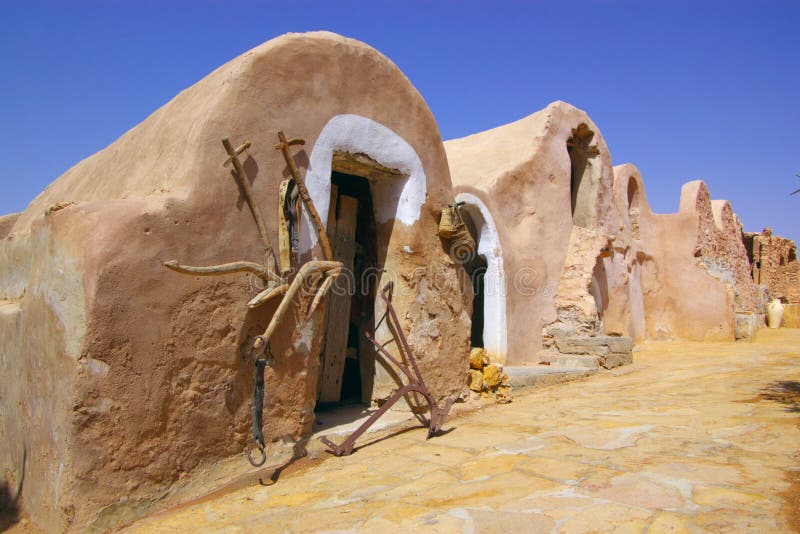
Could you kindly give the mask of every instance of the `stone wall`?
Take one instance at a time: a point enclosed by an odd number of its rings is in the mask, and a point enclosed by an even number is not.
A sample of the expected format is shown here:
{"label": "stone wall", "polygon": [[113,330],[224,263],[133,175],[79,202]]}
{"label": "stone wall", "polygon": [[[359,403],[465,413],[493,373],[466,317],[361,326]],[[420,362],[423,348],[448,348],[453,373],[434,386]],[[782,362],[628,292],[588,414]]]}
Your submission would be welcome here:
{"label": "stone wall", "polygon": [[744,233],[744,243],[751,266],[752,278],[756,284],[765,287],[769,298],[777,298],[789,303],[800,303],[800,264],[797,257],[797,246],[792,240],[773,235],[770,227],[759,233]]}
{"label": "stone wall", "polygon": [[711,275],[732,287],[734,294],[735,313],[752,312],[756,309],[756,293],[742,239],[742,225],[732,210],[729,202],[722,200],[711,200],[708,189],[702,181],[692,181],[682,187],[681,205],[680,209],[687,212],[694,211],[698,216],[698,229],[694,252],[694,256],[699,264]]}

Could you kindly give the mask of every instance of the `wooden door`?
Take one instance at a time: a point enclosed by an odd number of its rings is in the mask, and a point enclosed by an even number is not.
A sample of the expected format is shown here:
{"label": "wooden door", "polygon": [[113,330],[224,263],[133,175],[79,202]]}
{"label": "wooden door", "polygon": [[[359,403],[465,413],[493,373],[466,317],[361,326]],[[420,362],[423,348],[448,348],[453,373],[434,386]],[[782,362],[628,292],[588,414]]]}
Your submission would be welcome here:
{"label": "wooden door", "polygon": [[[329,228],[333,251],[334,259],[343,263],[343,273],[328,297],[327,316],[327,323],[325,331],[325,343],[323,351],[319,402],[338,402],[340,398],[346,355],[350,319],[351,293],[344,289],[352,289],[352,276],[355,248],[356,225],[358,210],[358,201],[352,197],[341,194],[335,203],[331,202],[331,209],[336,209],[335,228]],[[329,222],[333,218],[329,214]]]}

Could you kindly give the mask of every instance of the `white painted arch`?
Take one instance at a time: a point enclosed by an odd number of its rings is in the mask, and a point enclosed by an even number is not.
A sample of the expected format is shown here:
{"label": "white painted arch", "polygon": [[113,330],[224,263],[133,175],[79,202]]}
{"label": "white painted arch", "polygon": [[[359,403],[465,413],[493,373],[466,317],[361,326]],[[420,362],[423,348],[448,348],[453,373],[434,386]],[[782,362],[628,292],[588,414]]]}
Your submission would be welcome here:
{"label": "white painted arch", "polygon": [[[418,220],[427,194],[427,181],[420,158],[410,144],[389,128],[368,118],[352,114],[335,115],[323,128],[313,148],[305,181],[306,186],[323,223],[327,222],[330,198],[332,161],[335,150],[365,154],[386,167],[398,169],[406,178],[372,181],[371,188],[375,220],[379,224],[395,219],[408,227]],[[302,255],[313,249],[319,240],[307,213],[303,208],[304,222],[301,226],[299,238],[299,250]]]}
{"label": "white painted arch", "polygon": [[507,323],[506,300],[507,290],[501,244],[493,218],[489,210],[483,201],[475,195],[470,193],[458,193],[455,198],[456,202],[463,202],[476,227],[478,246],[478,254],[487,260],[487,268],[484,278],[484,326],[483,337],[484,345],[488,353],[505,359],[507,350]]}

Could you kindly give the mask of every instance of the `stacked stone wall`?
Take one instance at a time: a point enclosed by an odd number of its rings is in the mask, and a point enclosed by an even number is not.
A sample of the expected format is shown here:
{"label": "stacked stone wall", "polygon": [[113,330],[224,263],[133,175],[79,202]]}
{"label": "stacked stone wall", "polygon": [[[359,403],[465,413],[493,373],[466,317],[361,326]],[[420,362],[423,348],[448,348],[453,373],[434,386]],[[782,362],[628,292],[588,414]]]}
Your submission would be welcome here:
{"label": "stacked stone wall", "polygon": [[711,200],[707,187],[701,182],[691,182],[685,186],[691,193],[687,199],[694,197],[694,209],[699,217],[698,235],[694,251],[694,255],[699,263],[708,273],[731,286],[734,293],[735,313],[749,313],[757,310],[757,295],[750,272],[747,254],[742,237],[742,225],[732,210],[729,202],[722,200]]}
{"label": "stacked stone wall", "polygon": [[760,233],[745,233],[744,242],[751,265],[752,278],[756,284],[765,287],[769,298],[777,298],[789,303],[795,304],[800,303],[800,263],[797,259],[797,247],[794,241],[773,235],[771,228],[766,228]]}

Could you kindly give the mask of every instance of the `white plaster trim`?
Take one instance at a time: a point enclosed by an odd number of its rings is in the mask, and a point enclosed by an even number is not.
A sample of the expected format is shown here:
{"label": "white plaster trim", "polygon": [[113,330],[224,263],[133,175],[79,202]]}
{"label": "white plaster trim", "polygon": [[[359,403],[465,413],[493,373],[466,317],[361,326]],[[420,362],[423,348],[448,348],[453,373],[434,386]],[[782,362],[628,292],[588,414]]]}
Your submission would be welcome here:
{"label": "white plaster trim", "polygon": [[[384,166],[401,170],[405,179],[372,181],[371,186],[375,220],[379,224],[395,219],[406,226],[410,226],[420,218],[421,209],[427,194],[427,181],[420,158],[410,144],[390,129],[368,118],[352,114],[336,115],[324,126],[313,148],[305,181],[306,186],[324,225],[327,221],[330,200],[331,170],[333,154],[335,150],[366,154]],[[307,213],[303,208],[304,223],[301,227],[299,241],[300,253],[306,253],[316,245],[318,239]]]}
{"label": "white plaster trim", "polygon": [[480,198],[470,193],[458,193],[455,198],[456,202],[464,202],[468,209],[473,208],[472,213],[476,208],[481,218],[472,218],[479,233],[478,242],[478,254],[484,257],[487,262],[487,270],[484,277],[484,323],[483,342],[488,353],[506,357],[507,346],[506,283],[501,245],[493,218],[488,208]]}

